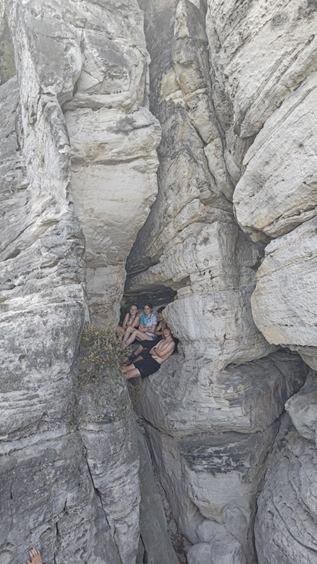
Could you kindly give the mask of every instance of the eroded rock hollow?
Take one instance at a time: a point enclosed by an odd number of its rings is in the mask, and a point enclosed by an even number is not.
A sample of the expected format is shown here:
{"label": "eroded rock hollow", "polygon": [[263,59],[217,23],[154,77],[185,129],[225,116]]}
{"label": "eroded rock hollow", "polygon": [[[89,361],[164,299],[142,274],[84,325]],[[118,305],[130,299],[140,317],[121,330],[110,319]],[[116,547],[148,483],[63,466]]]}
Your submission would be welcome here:
{"label": "eroded rock hollow", "polygon": [[[316,40],[317,4],[312,0],[250,0],[236,4],[227,0],[10,0],[0,3],[2,53],[0,97],[1,242],[0,333],[1,386],[0,393],[0,564],[17,564],[25,560],[30,546],[40,547],[46,564],[173,564],[179,562],[191,564],[317,564],[316,437],[317,424],[316,235]],[[126,383],[119,371],[98,390],[80,385],[79,344],[85,320],[102,329],[118,322],[122,304],[149,300],[166,306],[164,316],[179,341],[178,352],[165,362],[157,373],[140,383],[133,411]],[[164,507],[173,525],[166,522]]]}

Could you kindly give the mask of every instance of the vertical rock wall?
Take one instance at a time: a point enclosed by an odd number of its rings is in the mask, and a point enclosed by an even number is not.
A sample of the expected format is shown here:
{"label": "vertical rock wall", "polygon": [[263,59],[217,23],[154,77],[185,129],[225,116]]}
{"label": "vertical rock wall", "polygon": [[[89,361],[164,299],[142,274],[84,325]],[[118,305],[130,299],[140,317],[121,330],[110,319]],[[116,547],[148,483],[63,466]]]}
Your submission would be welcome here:
{"label": "vertical rock wall", "polygon": [[[228,3],[209,2],[208,26],[211,48],[211,59],[215,85],[213,97],[217,113],[227,125],[226,141],[233,148],[238,138],[252,142],[241,164],[241,177],[235,189],[233,199],[238,223],[254,241],[261,240],[266,241],[265,257],[257,273],[256,288],[251,299],[253,319],[269,343],[298,351],[309,367],[316,368],[315,281],[316,182],[315,178],[316,136],[314,125],[316,109],[316,4],[309,1],[243,3],[238,11]],[[315,409],[315,375],[313,371],[303,390],[287,402],[287,409],[298,432],[288,424],[284,426],[270,462],[270,467],[263,490],[259,498],[256,532],[256,545],[260,564],[286,563],[303,561],[317,562],[317,554],[314,539],[316,532],[315,474],[314,470],[316,451],[314,447]]]}
{"label": "vertical rock wall", "polygon": [[[92,318],[98,326],[106,326],[111,322],[117,323],[126,275],[125,262],[137,234],[146,219],[157,192],[156,172],[158,164],[156,148],[160,140],[160,125],[148,109],[148,72],[149,56],[146,48],[143,30],[143,16],[135,0],[131,2],[116,2],[111,5],[87,3],[86,7],[71,6],[74,15],[85,17],[82,23],[75,25],[80,36],[81,73],[77,81],[73,97],[63,105],[71,146],[72,174],[72,192],[77,216],[82,226],[86,241],[87,287],[88,297]],[[62,18],[63,11],[59,9]]]}
{"label": "vertical rock wall", "polygon": [[[15,48],[18,78],[9,80],[1,88],[1,216],[2,220],[0,319],[1,399],[0,436],[1,508],[0,561],[7,564],[25,560],[30,546],[40,546],[45,562],[93,562],[99,564],[132,564],[136,559],[139,540],[139,508],[138,451],[132,414],[119,418],[115,434],[103,421],[83,421],[78,433],[75,416],[73,367],[77,356],[80,337],[87,311],[87,289],[94,321],[106,324],[106,317],[116,319],[124,281],[123,263],[139,227],[144,221],[156,191],[155,175],[156,161],[155,147],[159,140],[159,125],[146,108],[148,59],[142,28],[142,15],[136,3],[48,2],[11,0],[8,4],[9,21]],[[120,253],[109,243],[115,264],[103,256],[95,263],[102,269],[102,279],[96,281],[90,270],[86,286],[86,262],[90,268],[105,240],[122,229],[125,233],[117,243]],[[104,223],[88,222],[93,210],[82,205],[78,194],[94,193],[93,205],[98,210],[112,207],[106,236]],[[104,407],[104,412],[116,405],[120,414],[122,395],[116,388]],[[71,164],[83,171],[81,181],[73,171],[75,204],[71,187]],[[118,191],[118,186],[131,190],[131,204]],[[94,473],[96,460],[103,467],[104,481]],[[125,209],[131,210],[126,225],[120,222]],[[79,139],[81,125],[91,143]],[[118,507],[124,481],[127,494]],[[96,159],[98,164],[85,176],[84,172]],[[104,171],[102,183],[98,177],[98,166]],[[89,234],[98,247],[91,250]],[[126,157],[116,154],[124,145]],[[126,425],[130,425],[131,441],[126,435]],[[97,227],[92,235],[88,228],[93,224]],[[99,182],[94,192],[94,173]],[[134,174],[135,185],[127,183]],[[109,302],[114,308],[107,315]],[[102,447],[96,454],[95,443]],[[110,465],[117,466],[114,475]],[[113,38],[113,50],[108,47]]]}
{"label": "vertical rock wall", "polygon": [[[119,385],[101,415],[92,410],[88,395],[79,397],[79,432],[74,426],[73,368],[88,301],[93,321],[100,326],[117,320],[126,275],[125,262],[135,240],[128,262],[127,299],[141,295],[178,296],[166,309],[167,320],[181,341],[180,354],[169,359],[155,376],[142,383],[140,407],[156,467],[180,529],[189,541],[188,564],[217,562],[259,564],[316,562],[314,481],[316,419],[315,242],[316,223],[315,180],[316,5],[311,0],[226,2],[215,0],[157,0],[72,1],[8,0],[9,21],[15,47],[18,76],[0,87],[1,211],[2,216],[0,313],[1,345],[1,511],[4,516],[0,539],[1,561],[7,564],[25,559],[25,549],[40,542],[47,562],[130,563],[155,554],[150,533],[145,526],[143,543],[139,543],[139,492],[137,444],[130,409]],[[285,403],[295,428],[285,419],[271,456]],[[256,521],[256,557],[253,534],[257,494],[261,490]],[[297,353],[313,369],[305,386],[296,396],[306,377],[306,367]],[[159,521],[164,539],[164,520]]]}
{"label": "vertical rock wall", "polygon": [[[279,352],[272,354],[275,345],[283,345],[298,353],[315,370],[314,347],[314,230],[315,226],[314,167],[314,109],[316,53],[315,27],[315,8],[311,2],[246,2],[238,5],[213,1],[172,1],[139,3],[145,13],[148,46],[151,56],[151,109],[162,124],[162,142],[159,148],[159,195],[128,259],[127,296],[156,293],[159,286],[177,290],[177,298],[165,311],[169,323],[181,340],[183,357],[170,360],[156,376],[143,383],[140,412],[149,423],[147,427],[157,466],[183,533],[194,545],[187,555],[191,563],[216,561],[226,553],[229,561],[256,561],[252,543],[252,531],[256,493],[261,485],[266,456],[272,446],[277,428],[274,423],[283,410],[285,402],[304,382],[306,370],[297,357]],[[257,531],[257,547],[266,546],[263,562],[274,562],[274,540],[269,545],[260,507]],[[310,411],[301,427],[314,427],[314,418]],[[272,237],[278,238],[266,248],[266,257],[261,266],[263,249]],[[242,546],[243,551],[230,545],[228,534]],[[232,452],[244,453],[239,464]],[[249,463],[247,452],[255,454],[256,459]],[[245,478],[250,466],[255,471]]]}

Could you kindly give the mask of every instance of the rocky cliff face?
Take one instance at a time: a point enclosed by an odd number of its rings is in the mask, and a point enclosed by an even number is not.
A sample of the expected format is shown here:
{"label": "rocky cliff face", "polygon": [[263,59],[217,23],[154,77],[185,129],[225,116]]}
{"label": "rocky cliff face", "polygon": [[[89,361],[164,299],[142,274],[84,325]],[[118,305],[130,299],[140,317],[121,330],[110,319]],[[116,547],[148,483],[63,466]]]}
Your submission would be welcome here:
{"label": "rocky cliff face", "polygon": [[[168,360],[156,375],[141,383],[138,408],[157,473],[182,535],[187,539],[188,564],[263,564],[317,562],[315,489],[316,419],[315,241],[316,223],[315,173],[316,7],[312,0],[226,2],[215,0],[146,0],[22,1],[9,0],[7,7],[19,78],[7,81],[0,89],[2,238],[1,249],[1,433],[2,473],[0,562],[8,564],[22,560],[29,545],[41,544],[46,562],[133,563],[171,564],[175,559],[151,473],[147,448],[142,438],[138,448],[136,428],[124,383],[119,376],[100,393],[75,388],[74,369],[83,322],[90,317],[100,328],[117,321],[125,284],[125,301],[154,297],[167,306],[164,316],[180,340],[179,353]],[[151,534],[151,518],[158,532],[159,548]]]}

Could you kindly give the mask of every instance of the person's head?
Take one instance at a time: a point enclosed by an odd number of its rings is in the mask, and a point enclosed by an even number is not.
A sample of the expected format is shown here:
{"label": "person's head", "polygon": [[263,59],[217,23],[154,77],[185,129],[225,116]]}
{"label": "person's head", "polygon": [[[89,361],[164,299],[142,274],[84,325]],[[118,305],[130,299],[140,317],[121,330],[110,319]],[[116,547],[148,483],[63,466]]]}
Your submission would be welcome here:
{"label": "person's head", "polygon": [[159,308],[158,308],[157,312],[159,321],[161,321],[165,318],[163,318],[163,314],[162,313],[165,308],[166,307],[161,307]]}
{"label": "person's head", "polygon": [[151,313],[153,309],[153,307],[151,303],[150,302],[146,304],[145,303],[144,309],[144,313],[147,315]]}
{"label": "person's head", "polygon": [[164,339],[166,339],[170,337],[172,337],[172,333],[170,328],[167,326],[166,326],[163,331],[163,335]]}
{"label": "person's head", "polygon": [[136,315],[136,314],[138,311],[138,306],[136,304],[132,304],[130,307],[130,311],[129,309],[131,315]]}

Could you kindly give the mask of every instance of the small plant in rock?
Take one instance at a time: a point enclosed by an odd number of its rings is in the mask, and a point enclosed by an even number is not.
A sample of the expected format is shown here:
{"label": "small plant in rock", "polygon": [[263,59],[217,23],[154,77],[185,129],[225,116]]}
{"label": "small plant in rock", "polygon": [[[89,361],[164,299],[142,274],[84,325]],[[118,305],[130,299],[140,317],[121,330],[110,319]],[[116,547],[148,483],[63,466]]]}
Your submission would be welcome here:
{"label": "small plant in rock", "polygon": [[130,346],[124,346],[114,329],[110,327],[106,330],[101,329],[87,323],[84,328],[81,341],[81,352],[82,360],[80,372],[85,374],[85,378],[87,382],[92,381],[101,381],[105,374],[119,369],[124,362],[127,356],[131,351]]}

